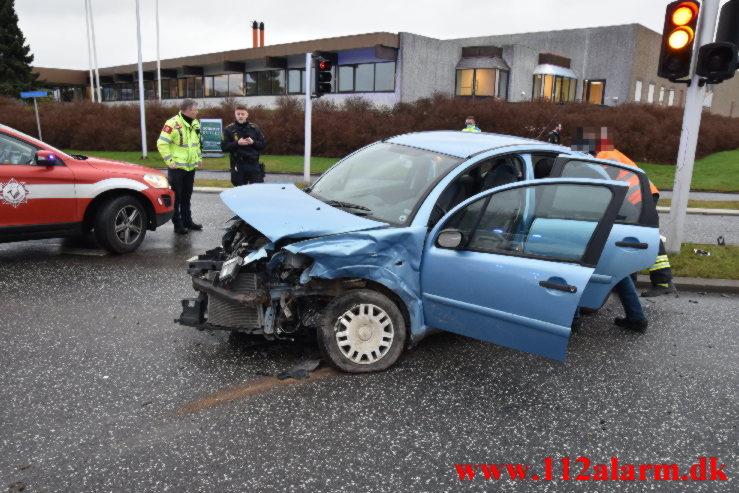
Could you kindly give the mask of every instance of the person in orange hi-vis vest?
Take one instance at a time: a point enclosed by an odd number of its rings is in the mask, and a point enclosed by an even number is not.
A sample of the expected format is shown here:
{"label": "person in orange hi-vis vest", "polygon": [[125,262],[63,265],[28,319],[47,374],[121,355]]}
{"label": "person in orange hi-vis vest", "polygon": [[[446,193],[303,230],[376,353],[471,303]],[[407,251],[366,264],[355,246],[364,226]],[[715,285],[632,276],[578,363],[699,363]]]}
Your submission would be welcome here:
{"label": "person in orange hi-vis vest", "polygon": [[[672,271],[663,241],[660,240],[658,255],[654,264],[649,270],[650,281],[652,285],[650,289],[641,293],[642,297],[654,297],[666,294],[677,292],[672,281]],[[601,139],[599,151],[595,158],[614,161],[632,166],[637,167],[636,163],[621,152],[613,147],[612,143],[607,139]],[[630,186],[626,199],[636,204],[641,200],[641,192],[637,178],[631,174],[631,179],[634,183],[629,182]],[[659,190],[650,180],[650,188],[655,206],[659,198]],[[623,172],[622,175],[615,179],[619,180],[626,177],[629,173]]]}

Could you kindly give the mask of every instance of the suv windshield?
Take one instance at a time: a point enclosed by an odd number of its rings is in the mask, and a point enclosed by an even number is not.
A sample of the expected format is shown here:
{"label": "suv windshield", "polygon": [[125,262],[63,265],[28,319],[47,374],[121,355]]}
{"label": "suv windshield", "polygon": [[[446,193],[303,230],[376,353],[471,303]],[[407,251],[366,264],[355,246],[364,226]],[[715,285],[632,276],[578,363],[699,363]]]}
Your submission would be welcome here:
{"label": "suv windshield", "polygon": [[419,201],[425,197],[431,185],[462,161],[462,159],[421,149],[391,143],[378,143],[355,153],[345,159],[321,177],[311,189],[311,194],[323,201],[349,212],[394,224],[405,224]]}
{"label": "suv windshield", "polygon": [[68,154],[36,138],[24,133],[20,131],[6,126],[7,125],[0,124],[0,130],[5,130],[9,132],[14,132],[27,140],[38,147],[46,147],[53,152],[57,153],[64,157],[69,157]]}

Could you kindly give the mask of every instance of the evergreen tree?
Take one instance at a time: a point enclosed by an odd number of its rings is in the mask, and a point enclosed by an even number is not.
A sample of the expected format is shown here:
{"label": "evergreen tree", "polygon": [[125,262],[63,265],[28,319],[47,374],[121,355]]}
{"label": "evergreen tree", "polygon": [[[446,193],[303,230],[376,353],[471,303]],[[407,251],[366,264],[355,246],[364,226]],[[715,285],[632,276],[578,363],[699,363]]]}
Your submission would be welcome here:
{"label": "evergreen tree", "polygon": [[38,73],[33,73],[31,65],[34,58],[18,25],[18,18],[15,11],[14,0],[0,0],[0,94],[18,98],[21,91],[29,91],[35,89]]}

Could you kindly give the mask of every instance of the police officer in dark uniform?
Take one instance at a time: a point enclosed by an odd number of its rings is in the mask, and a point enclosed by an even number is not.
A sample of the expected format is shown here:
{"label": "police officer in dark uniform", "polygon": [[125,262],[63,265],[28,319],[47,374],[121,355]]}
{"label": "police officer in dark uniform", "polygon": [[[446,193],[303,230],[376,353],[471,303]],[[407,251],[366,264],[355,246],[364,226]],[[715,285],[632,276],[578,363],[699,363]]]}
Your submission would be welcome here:
{"label": "police officer in dark uniform", "polygon": [[561,141],[561,137],[560,135],[562,128],[561,123],[556,123],[547,138],[547,142],[560,145]]}
{"label": "police officer in dark uniform", "polygon": [[264,183],[264,166],[259,163],[260,153],[266,144],[263,134],[257,125],[248,121],[248,112],[245,106],[240,105],[235,108],[235,122],[229,125],[224,129],[221,146],[222,151],[230,153],[231,181],[234,186],[244,185],[252,183]]}

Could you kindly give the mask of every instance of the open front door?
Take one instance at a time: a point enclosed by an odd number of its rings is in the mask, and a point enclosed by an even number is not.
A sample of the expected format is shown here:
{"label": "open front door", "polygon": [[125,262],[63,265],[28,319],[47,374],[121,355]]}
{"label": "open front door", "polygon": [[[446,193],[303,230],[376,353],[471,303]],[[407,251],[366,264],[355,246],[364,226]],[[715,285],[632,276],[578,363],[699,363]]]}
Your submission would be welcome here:
{"label": "open front door", "polygon": [[658,218],[655,205],[650,192],[649,181],[645,173],[637,167],[615,162],[595,159],[591,160],[562,156],[557,158],[553,166],[551,178],[589,178],[613,180],[625,183],[629,186],[625,199],[617,215],[616,220],[594,273],[582,297],[580,306],[595,309],[600,308],[615,285],[619,281],[632,273],[651,267],[656,259],[659,245]]}
{"label": "open front door", "polygon": [[565,360],[572,321],[584,290],[592,274],[627,190],[627,185],[611,182],[576,180],[548,179],[505,186],[484,192],[461,204],[440,220],[428,238],[421,267],[421,287],[426,325],[544,356]]}

